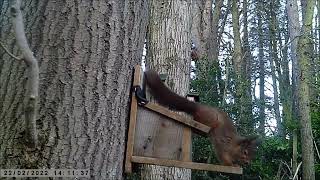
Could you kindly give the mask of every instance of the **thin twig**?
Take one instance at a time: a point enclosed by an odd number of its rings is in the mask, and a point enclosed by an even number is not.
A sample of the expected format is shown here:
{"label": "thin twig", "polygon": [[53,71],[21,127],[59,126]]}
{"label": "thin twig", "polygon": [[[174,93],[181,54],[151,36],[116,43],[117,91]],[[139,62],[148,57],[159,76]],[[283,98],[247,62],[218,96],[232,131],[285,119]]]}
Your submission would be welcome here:
{"label": "thin twig", "polygon": [[300,162],[293,177],[293,180],[295,180],[301,166],[302,162]]}
{"label": "thin twig", "polygon": [[287,168],[287,169],[290,173],[291,175],[292,173],[290,166],[286,163],[286,162],[281,160],[281,163],[285,165]]}
{"label": "thin twig", "polygon": [[317,156],[318,154],[319,161],[320,159],[320,155],[316,142],[315,143],[313,132],[311,132],[312,139],[316,150]]}
{"label": "thin twig", "polygon": [[22,59],[18,57],[11,53],[4,45],[0,40],[0,43],[1,47],[5,50],[7,54],[10,54],[8,55],[17,60],[21,60]]}
{"label": "thin twig", "polygon": [[280,179],[282,169],[283,163],[280,163],[278,168],[277,175],[276,174],[277,179]]}
{"label": "thin twig", "polygon": [[[294,41],[298,38],[308,33],[309,32],[305,32],[301,34],[296,36],[282,47],[280,50],[282,51],[284,48],[288,46],[292,43],[294,42],[292,41]],[[318,28],[315,28],[311,29],[311,31],[316,30],[318,30]],[[314,38],[311,38],[312,41]]]}
{"label": "thin twig", "polygon": [[317,147],[317,145],[315,141],[316,140],[313,140],[316,151],[319,159],[320,161],[320,155],[319,151]]}
{"label": "thin twig", "polygon": [[20,9],[21,7],[21,0],[16,0],[14,4],[11,8],[11,14],[17,43],[22,53],[22,58],[27,65],[28,75],[28,80],[26,97],[25,108],[25,118],[26,126],[27,138],[30,142],[29,143],[34,147],[36,147],[38,143],[38,139],[36,125],[36,107],[38,100],[39,78],[39,70],[38,63],[31,50],[28,44],[27,39],[25,35],[23,20],[22,14]]}

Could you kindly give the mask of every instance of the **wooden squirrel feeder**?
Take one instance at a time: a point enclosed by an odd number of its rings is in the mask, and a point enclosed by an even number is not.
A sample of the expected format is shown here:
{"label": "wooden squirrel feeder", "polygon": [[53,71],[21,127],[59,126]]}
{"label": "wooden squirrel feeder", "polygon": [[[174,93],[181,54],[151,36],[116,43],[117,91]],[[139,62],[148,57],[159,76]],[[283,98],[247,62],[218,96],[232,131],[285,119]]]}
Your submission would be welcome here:
{"label": "wooden squirrel feeder", "polygon": [[[172,111],[167,108],[152,102],[149,102],[142,96],[143,72],[140,66],[135,67],[132,96],[131,101],[130,120],[129,125],[125,165],[125,173],[132,173],[132,163],[136,163],[151,164],[163,166],[170,166],[200,170],[213,171],[238,174],[242,174],[242,168],[236,167],[191,162],[191,129],[201,133],[206,134],[210,131],[210,127],[200,123],[190,118]],[[168,138],[161,135],[163,129],[166,129],[166,134],[174,133],[175,135]],[[188,97],[196,100],[197,96],[192,95]],[[157,129],[147,128],[150,124]]]}

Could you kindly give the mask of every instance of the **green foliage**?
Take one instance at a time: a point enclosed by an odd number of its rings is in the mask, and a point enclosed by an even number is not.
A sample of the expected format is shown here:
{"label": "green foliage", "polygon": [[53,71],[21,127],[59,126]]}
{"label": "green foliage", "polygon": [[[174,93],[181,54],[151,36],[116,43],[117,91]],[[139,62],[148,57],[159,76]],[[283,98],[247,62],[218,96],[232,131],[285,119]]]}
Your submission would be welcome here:
{"label": "green foliage", "polygon": [[133,174],[126,174],[125,179],[128,180],[140,180],[141,179],[140,175],[136,172],[131,173]]}
{"label": "green foliage", "polygon": [[311,115],[312,123],[314,139],[319,141],[318,142],[316,143],[320,143],[320,140],[319,140],[320,136],[320,107],[315,105],[311,108],[312,110]]}
{"label": "green foliage", "polygon": [[219,106],[219,104],[221,100],[221,91],[218,91],[219,85],[222,86],[223,81],[221,81],[220,72],[221,71],[218,63],[216,62],[211,62],[206,58],[202,58],[196,63],[197,67],[196,72],[196,79],[192,80],[191,83],[191,89],[199,93],[200,98],[202,103],[213,106]]}
{"label": "green foliage", "polygon": [[[267,179],[275,179],[280,166],[282,163],[282,169],[289,175],[290,173],[286,166],[286,162],[290,162],[290,154],[287,152],[291,152],[289,144],[287,140],[282,140],[277,137],[268,137],[263,140],[262,144],[258,150],[256,159],[248,166],[244,168],[244,179],[260,179],[258,178]],[[193,161],[205,163],[217,164],[218,162],[212,149],[211,143],[208,138],[199,136],[193,136]],[[208,172],[202,171],[192,171],[192,179],[198,180],[199,179],[212,179],[216,178],[225,179],[232,179],[232,175],[225,174],[221,173]]]}
{"label": "green foliage", "polygon": [[320,179],[320,163],[316,164],[315,163],[315,167],[316,179]]}
{"label": "green foliage", "polygon": [[[218,160],[216,159],[214,151],[211,143],[209,139],[209,138],[197,135],[193,135],[192,148],[193,146],[192,153],[193,161],[197,162],[213,164],[219,164]],[[197,180],[228,180],[229,176],[225,174],[221,173],[213,172],[202,171],[194,170],[192,172],[192,179]]]}
{"label": "green foliage", "polygon": [[297,120],[294,121],[291,119],[292,120],[288,120],[284,121],[284,124],[285,128],[291,132],[296,129],[299,129],[299,124]]}
{"label": "green foliage", "polygon": [[257,153],[257,157],[255,161],[250,165],[250,169],[247,170],[252,173],[249,174],[255,174],[259,175],[263,179],[273,179],[277,173],[278,170],[281,163],[290,162],[290,152],[289,144],[287,140],[281,140],[280,138],[276,137],[266,137],[264,140]]}
{"label": "green foliage", "polygon": [[212,146],[210,141],[209,138],[197,135],[194,135],[193,138],[193,143],[192,145],[193,149],[192,153],[193,161],[204,163],[206,163],[212,159],[213,156],[214,158],[214,153],[212,150]]}

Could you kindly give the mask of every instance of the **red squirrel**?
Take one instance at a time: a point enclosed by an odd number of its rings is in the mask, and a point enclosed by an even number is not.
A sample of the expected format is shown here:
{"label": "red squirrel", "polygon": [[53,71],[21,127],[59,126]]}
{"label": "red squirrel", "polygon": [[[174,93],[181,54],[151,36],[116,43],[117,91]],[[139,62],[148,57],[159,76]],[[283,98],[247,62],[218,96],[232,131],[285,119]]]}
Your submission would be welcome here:
{"label": "red squirrel", "polygon": [[168,88],[161,80],[159,76],[155,71],[150,70],[145,72],[146,83],[149,87],[151,89],[151,93],[156,99],[160,104],[168,106],[173,109],[179,111],[185,112],[193,116],[194,120],[211,127],[211,129],[208,135],[215,148],[217,157],[223,165],[230,166],[239,166],[244,164],[248,164],[254,157],[257,149],[258,143],[257,137],[243,137],[238,134],[235,127],[233,123],[225,112],[217,108],[211,107],[187,100],[187,99],[175,93]]}

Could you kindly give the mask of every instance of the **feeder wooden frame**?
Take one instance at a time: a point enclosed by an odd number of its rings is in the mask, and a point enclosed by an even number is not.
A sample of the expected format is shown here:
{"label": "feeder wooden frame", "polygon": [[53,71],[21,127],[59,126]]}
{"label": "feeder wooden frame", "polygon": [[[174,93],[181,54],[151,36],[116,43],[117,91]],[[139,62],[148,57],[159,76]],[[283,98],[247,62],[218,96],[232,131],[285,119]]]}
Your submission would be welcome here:
{"label": "feeder wooden frame", "polygon": [[[126,151],[125,170],[126,173],[132,173],[132,163],[136,163],[151,164],[163,166],[186,168],[200,170],[213,171],[229,173],[238,174],[242,174],[243,172],[242,168],[236,167],[217,165],[201,163],[192,162],[190,157],[191,153],[190,151],[191,143],[191,128],[199,132],[206,134],[210,131],[210,127],[207,126],[170,110],[167,108],[157,104],[150,102],[141,107],[150,111],[157,112],[151,117],[158,118],[154,116],[164,116],[168,119],[178,122],[180,126],[184,126],[183,131],[181,157],[180,159],[171,159],[155,157],[147,157],[139,155],[134,153],[135,141],[135,136],[137,128],[138,108],[140,108],[134,91],[132,91],[131,101],[130,118]],[[136,66],[135,69],[134,76],[133,87],[138,86],[142,86],[143,72],[140,66]]]}

